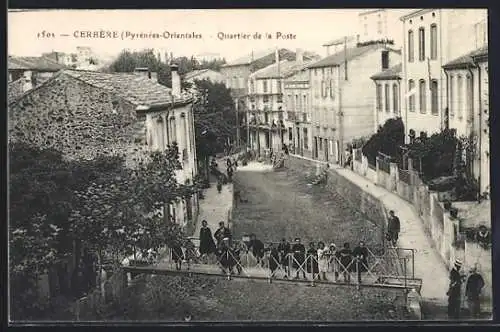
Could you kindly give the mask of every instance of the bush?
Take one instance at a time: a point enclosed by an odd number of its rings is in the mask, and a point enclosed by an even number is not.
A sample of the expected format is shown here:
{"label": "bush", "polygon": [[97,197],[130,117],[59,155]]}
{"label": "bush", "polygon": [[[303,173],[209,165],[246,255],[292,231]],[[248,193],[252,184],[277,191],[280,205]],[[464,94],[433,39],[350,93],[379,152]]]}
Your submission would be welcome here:
{"label": "bush", "polygon": [[454,176],[444,176],[430,181],[428,185],[429,189],[429,190],[434,191],[442,192],[449,191],[454,189],[456,184],[456,177]]}
{"label": "bush", "polygon": [[377,133],[371,136],[362,149],[363,154],[367,157],[368,161],[371,165],[375,165],[378,154],[380,152],[393,157],[398,156],[400,151],[400,146],[404,145],[404,125],[400,117],[395,119],[388,119],[382,127],[380,127]]}
{"label": "bush", "polygon": [[421,166],[422,180],[427,182],[442,176],[451,176],[454,172],[455,158],[457,157],[456,150],[459,141],[451,130],[445,130],[435,134],[428,138],[416,139],[412,144],[408,145],[409,151],[409,157],[413,159],[416,165],[418,160],[421,160]]}

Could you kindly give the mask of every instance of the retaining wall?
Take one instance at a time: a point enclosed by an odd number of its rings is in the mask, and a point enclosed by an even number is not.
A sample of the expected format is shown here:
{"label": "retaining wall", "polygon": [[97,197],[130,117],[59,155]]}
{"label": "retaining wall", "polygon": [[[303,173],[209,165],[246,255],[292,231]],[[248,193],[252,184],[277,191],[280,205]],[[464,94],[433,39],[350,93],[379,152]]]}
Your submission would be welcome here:
{"label": "retaining wall", "polygon": [[[376,197],[363,190],[364,189],[344,177],[333,169],[329,169],[327,173],[327,181],[326,188],[331,191],[338,193],[348,200],[348,202],[361,212],[371,221],[377,226],[378,231],[376,236],[379,237],[382,244],[385,242],[385,230],[387,226],[387,210],[381,201]],[[317,161],[298,156],[290,155],[288,164],[290,168],[301,172],[307,176],[313,176],[319,173],[320,169],[326,167],[327,162]],[[407,300],[407,308],[414,318],[418,320],[422,319],[421,310],[421,297],[413,292],[409,292]],[[368,167],[361,167],[368,173]]]}

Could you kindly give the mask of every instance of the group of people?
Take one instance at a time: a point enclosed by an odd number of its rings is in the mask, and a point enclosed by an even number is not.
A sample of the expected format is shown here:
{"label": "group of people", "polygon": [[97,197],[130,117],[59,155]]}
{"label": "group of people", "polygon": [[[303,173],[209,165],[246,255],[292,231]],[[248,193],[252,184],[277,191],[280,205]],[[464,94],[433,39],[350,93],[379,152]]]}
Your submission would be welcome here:
{"label": "group of people", "polygon": [[228,182],[232,182],[232,180],[234,172],[238,166],[238,162],[237,159],[231,159],[229,156],[226,160],[226,175],[219,171],[217,163],[215,159],[216,158],[212,159],[210,167],[213,174],[217,176],[217,189],[219,193],[221,193],[223,184],[227,181]]}
{"label": "group of people", "polygon": [[327,246],[323,241],[309,243],[307,250],[300,238],[296,238],[293,244],[284,239],[278,244],[270,243],[267,246],[252,233],[241,241],[233,241],[231,232],[224,222],[219,222],[219,227],[212,236],[212,232],[206,220],[203,220],[199,236],[199,255],[202,261],[207,262],[210,256],[215,256],[224,273],[242,272],[241,253],[251,253],[257,265],[269,268],[273,277],[279,268],[284,272],[284,278],[290,278],[293,270],[295,271],[295,279],[299,279],[301,272],[303,278],[307,280],[306,273],[312,274],[313,279],[327,281],[327,272],[333,272],[336,282],[342,275],[345,282],[351,282],[351,272],[357,272],[359,284],[361,283],[362,273],[368,270],[369,251],[362,240],[358,246],[352,250],[349,243],[345,243],[339,250],[333,242]]}
{"label": "group of people", "polygon": [[450,282],[448,290],[446,294],[448,297],[448,315],[450,319],[459,319],[461,314],[462,285],[464,281],[466,281],[465,290],[465,295],[470,313],[473,318],[480,318],[481,311],[480,306],[480,295],[485,283],[481,275],[478,273],[477,266],[472,267],[468,276],[462,273],[461,270],[463,263],[457,259],[454,264],[454,266],[451,270],[449,276]]}
{"label": "group of people", "polygon": [[291,270],[295,269],[295,275],[294,279],[299,279],[300,275],[307,280],[306,273],[311,274],[313,279],[327,281],[327,272],[333,272],[335,282],[342,276],[345,283],[351,281],[351,272],[357,272],[358,276],[358,282],[361,283],[362,273],[368,271],[368,262],[369,252],[363,241],[360,241],[358,246],[352,250],[349,243],[344,243],[342,249],[338,249],[333,242],[327,246],[323,241],[316,242],[310,242],[308,248],[305,247],[300,238],[295,238],[293,246],[284,238],[276,247],[272,242],[269,246],[269,266],[273,275],[280,265],[285,273],[284,278],[288,278],[291,274]]}

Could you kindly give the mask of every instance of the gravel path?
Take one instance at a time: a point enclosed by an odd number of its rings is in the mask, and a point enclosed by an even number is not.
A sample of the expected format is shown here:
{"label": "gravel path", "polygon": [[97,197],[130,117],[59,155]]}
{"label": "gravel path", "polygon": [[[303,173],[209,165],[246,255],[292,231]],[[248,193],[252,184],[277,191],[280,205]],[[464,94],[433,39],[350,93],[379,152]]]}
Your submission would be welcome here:
{"label": "gravel path", "polygon": [[236,173],[235,190],[239,189],[243,199],[248,202],[238,204],[233,213],[233,231],[237,239],[245,233],[255,233],[257,237],[265,241],[278,241],[284,237],[290,240],[296,237],[301,237],[304,243],[314,241],[334,242],[337,246],[341,246],[344,242],[350,242],[353,248],[362,238],[371,249],[380,246],[376,238],[371,235],[376,228],[369,220],[351,206],[341,195],[327,191],[323,186],[308,186],[309,179],[293,170],[279,171],[258,171],[242,168]]}

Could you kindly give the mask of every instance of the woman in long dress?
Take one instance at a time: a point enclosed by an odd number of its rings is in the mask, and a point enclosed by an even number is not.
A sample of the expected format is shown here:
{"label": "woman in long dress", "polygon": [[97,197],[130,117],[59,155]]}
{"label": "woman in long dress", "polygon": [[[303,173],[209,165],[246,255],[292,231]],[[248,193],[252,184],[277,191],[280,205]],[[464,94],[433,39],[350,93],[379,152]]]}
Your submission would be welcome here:
{"label": "woman in long dress", "polygon": [[207,221],[203,219],[202,224],[202,226],[200,230],[199,240],[200,240],[199,250],[201,257],[201,258],[205,259],[210,255],[216,252],[216,246],[210,229],[207,225]]}
{"label": "woman in long dress", "polygon": [[322,241],[318,242],[318,250],[317,248],[318,261],[319,275],[318,279],[321,280],[321,279],[325,281],[327,280],[326,275],[327,270],[328,272],[329,254],[329,250],[325,245]]}

